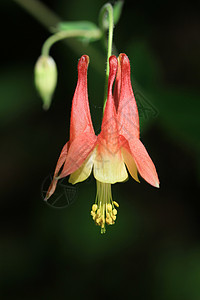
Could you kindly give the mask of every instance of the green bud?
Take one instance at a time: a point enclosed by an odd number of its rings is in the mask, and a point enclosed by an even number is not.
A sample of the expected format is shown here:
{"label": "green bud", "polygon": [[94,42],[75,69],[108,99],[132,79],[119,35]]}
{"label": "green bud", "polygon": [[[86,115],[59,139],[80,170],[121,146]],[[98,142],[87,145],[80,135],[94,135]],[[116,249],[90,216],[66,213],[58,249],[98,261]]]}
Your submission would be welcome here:
{"label": "green bud", "polygon": [[35,72],[35,84],[36,88],[40,95],[43,101],[43,108],[46,110],[50,107],[51,101],[57,82],[57,68],[55,62],[52,57],[48,56],[40,56],[37,61],[35,67],[34,74]]}

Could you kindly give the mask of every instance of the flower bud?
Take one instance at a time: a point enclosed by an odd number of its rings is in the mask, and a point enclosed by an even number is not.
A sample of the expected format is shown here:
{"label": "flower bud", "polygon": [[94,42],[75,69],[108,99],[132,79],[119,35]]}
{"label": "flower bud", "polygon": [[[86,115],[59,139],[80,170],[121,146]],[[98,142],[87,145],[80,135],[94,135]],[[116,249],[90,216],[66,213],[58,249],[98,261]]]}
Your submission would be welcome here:
{"label": "flower bud", "polygon": [[57,82],[57,68],[55,62],[52,57],[48,56],[40,56],[37,61],[35,67],[34,74],[35,72],[35,84],[36,88],[40,95],[43,101],[43,108],[46,110],[50,107],[51,101]]}

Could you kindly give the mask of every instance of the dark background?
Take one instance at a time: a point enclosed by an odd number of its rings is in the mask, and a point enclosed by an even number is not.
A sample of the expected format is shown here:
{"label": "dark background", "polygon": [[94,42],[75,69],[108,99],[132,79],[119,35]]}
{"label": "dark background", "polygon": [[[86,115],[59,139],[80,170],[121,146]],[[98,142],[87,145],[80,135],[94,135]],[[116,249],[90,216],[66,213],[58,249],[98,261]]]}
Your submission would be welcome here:
{"label": "dark background", "polygon": [[[124,52],[129,56],[132,68],[133,86],[140,112],[141,130],[141,139],[155,163],[160,178],[161,186],[159,190],[152,187],[143,180],[138,185],[131,177],[127,183],[113,185],[113,197],[120,205],[117,222],[114,226],[108,227],[106,235],[101,235],[98,227],[93,224],[89,211],[95,199],[95,181],[92,176],[87,182],[78,184],[69,198],[73,205],[67,206],[67,199],[63,198],[67,207],[60,209],[52,208],[43,202],[41,192],[45,178],[52,173],[62,147],[68,138],[71,102],[76,84],[77,76],[77,62],[81,54],[90,54],[90,45],[79,45],[76,49],[61,42],[53,46],[51,53],[58,65],[59,79],[52,105],[48,112],[42,111],[42,103],[35,90],[33,82],[33,69],[44,41],[50,35],[49,31],[15,2],[3,0],[1,4],[1,19],[0,122],[1,141],[0,146],[1,189],[0,244],[0,299],[100,299],[104,298],[113,299],[200,300],[200,253],[199,216],[200,142],[199,138],[200,124],[199,112],[200,106],[200,93],[199,89],[200,75],[200,20],[197,8],[193,2],[176,6],[176,2],[153,2],[126,1],[121,18],[114,31],[114,42],[119,52]],[[101,54],[102,61],[95,55],[90,55],[90,63],[88,76],[90,106],[95,128],[98,133],[100,125],[104,88],[105,53],[102,43],[96,42],[91,45]],[[89,20],[97,23],[99,10],[105,2],[99,0],[53,1],[44,1],[62,20]]]}

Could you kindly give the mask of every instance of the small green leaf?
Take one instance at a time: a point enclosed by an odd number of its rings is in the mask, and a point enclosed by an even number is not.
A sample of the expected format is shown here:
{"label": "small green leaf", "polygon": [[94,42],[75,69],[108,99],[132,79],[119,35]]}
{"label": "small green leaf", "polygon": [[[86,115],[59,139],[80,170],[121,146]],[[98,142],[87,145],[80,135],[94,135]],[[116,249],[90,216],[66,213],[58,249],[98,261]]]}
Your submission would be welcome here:
{"label": "small green leaf", "polygon": [[116,2],[113,7],[114,25],[115,24],[117,24],[119,20],[121,15],[124,2],[123,0],[120,0]]}
{"label": "small green leaf", "polygon": [[90,41],[95,41],[101,38],[101,31],[98,27],[97,25],[92,22],[88,21],[73,21],[69,22],[62,22],[58,23],[56,30],[58,32],[66,31],[71,32],[77,32],[79,31],[83,33],[85,32],[85,34],[81,34],[80,32],[80,37],[78,37],[82,39],[80,40],[92,42]]}

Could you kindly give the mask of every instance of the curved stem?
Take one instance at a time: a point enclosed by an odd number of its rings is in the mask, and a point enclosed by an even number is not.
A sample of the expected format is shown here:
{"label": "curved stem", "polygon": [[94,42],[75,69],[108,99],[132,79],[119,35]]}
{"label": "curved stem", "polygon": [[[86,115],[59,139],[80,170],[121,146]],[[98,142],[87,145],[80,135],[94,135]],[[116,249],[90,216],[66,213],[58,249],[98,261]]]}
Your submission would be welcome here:
{"label": "curved stem", "polygon": [[[100,12],[100,25],[104,30],[106,29],[108,25],[108,39],[107,55],[106,74],[105,90],[104,95],[104,100],[103,113],[104,111],[107,99],[108,82],[109,72],[109,58],[112,54],[112,49],[113,35],[114,23],[113,12],[113,8],[111,4],[107,3],[102,8]],[[108,20],[105,19],[105,13],[108,13]],[[108,21],[108,24],[107,23]]]}
{"label": "curved stem", "polygon": [[68,31],[61,31],[51,36],[47,39],[43,45],[42,50],[42,55],[47,56],[49,55],[49,52],[51,47],[54,43],[67,38],[76,37],[84,37],[89,39],[90,38],[99,38],[101,35],[101,31],[99,30],[94,30],[89,32],[85,30],[72,30]]}

